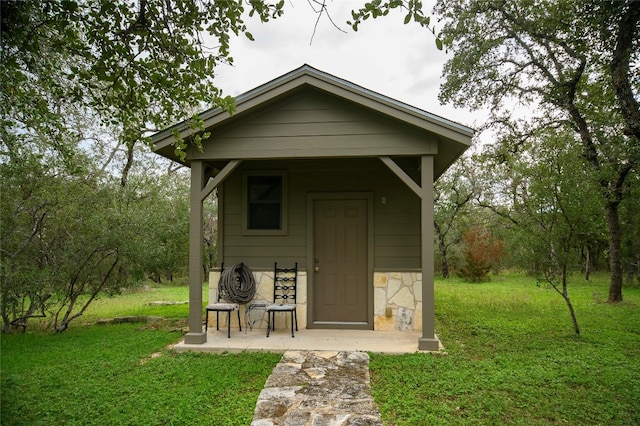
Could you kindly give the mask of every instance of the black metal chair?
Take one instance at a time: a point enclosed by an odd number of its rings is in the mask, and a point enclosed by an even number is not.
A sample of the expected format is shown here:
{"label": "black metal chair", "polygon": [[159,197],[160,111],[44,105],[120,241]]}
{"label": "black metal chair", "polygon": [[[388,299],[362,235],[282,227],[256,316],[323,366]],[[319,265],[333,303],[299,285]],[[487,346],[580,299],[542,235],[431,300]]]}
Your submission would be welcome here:
{"label": "black metal chair", "polygon": [[[219,312],[227,312],[227,318],[228,338],[230,338],[230,320],[231,312],[237,311],[238,321],[240,331],[242,331],[241,325],[239,305],[238,303],[228,302],[226,291],[222,285],[222,279],[219,279],[217,302],[206,306],[205,333],[208,329],[209,313],[212,312],[216,312],[216,330],[219,330]],[[221,277],[224,270],[224,264],[221,265]]]}
{"label": "black metal chair", "polygon": [[275,330],[275,314],[280,312],[291,313],[291,334],[294,338],[294,322],[295,324],[295,330],[298,331],[296,305],[297,271],[298,263],[296,262],[293,268],[278,268],[277,261],[274,265],[274,303],[267,305],[266,309],[267,315],[267,337],[269,337],[271,330]]}

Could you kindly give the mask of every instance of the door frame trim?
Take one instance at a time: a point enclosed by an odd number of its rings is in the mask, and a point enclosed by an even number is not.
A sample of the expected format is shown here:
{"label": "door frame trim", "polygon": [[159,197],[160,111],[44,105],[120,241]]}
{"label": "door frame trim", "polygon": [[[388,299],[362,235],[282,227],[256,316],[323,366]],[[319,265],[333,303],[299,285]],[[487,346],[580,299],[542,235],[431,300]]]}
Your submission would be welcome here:
{"label": "door frame trim", "polygon": [[[359,329],[374,330],[374,295],[373,280],[374,258],[374,193],[369,191],[360,192],[308,192],[306,205],[307,209],[307,240],[306,254],[307,262],[307,328],[340,329]],[[352,323],[338,322],[314,322],[314,246],[315,242],[314,235],[314,204],[315,200],[365,200],[367,204],[367,284],[367,322],[356,322]]]}

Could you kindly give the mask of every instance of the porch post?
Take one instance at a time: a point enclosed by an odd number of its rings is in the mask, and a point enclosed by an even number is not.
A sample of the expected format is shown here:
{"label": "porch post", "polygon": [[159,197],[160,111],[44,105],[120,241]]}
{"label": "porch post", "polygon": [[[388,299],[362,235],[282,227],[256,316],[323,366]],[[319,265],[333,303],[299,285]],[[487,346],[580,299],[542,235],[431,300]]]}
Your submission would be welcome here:
{"label": "porch post", "polygon": [[434,180],[434,155],[422,155],[420,168],[421,174],[420,186],[409,176],[388,156],[381,156],[380,158],[421,200],[421,259],[422,281],[422,324],[423,336],[417,340],[419,350],[439,351],[439,342],[435,335],[435,324],[434,275],[434,224],[433,220],[434,216],[433,186]]}
{"label": "porch post", "polygon": [[202,161],[198,160],[193,160],[191,164],[190,201],[189,232],[189,331],[185,336],[184,344],[201,344],[206,342],[207,338],[202,329],[202,288],[203,274],[202,269],[203,249],[202,245],[203,237],[203,204],[201,194],[205,182],[204,165]]}
{"label": "porch post", "polygon": [[422,337],[418,339],[418,348],[421,350],[438,351],[439,347],[439,343],[435,336],[435,315],[434,311],[435,307],[434,292],[434,260],[433,256],[434,250],[434,209],[433,198],[434,164],[434,157],[430,155],[422,155],[421,160],[421,257],[422,281],[422,327],[423,333]]}

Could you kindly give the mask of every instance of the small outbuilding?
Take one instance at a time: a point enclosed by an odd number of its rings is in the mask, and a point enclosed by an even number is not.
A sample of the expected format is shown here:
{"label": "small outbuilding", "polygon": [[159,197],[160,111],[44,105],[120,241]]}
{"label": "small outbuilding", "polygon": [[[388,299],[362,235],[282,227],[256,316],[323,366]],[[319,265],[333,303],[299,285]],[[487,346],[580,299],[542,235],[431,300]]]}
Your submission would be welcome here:
{"label": "small outbuilding", "polygon": [[[156,152],[191,168],[190,257],[190,300],[189,331],[185,337],[185,344],[206,343],[207,336],[202,327],[202,258],[203,200],[217,188],[218,204],[218,262],[228,265],[242,262],[253,270],[260,295],[268,300],[274,262],[286,267],[298,263],[298,324],[300,328],[335,328],[381,330],[422,330],[417,346],[422,350],[438,350],[434,325],[433,183],[470,145],[474,130],[305,65],[237,97],[234,115],[216,108],[199,114],[209,137],[202,140],[202,151],[190,145],[182,160],[172,146],[176,132],[188,141],[194,131],[184,122],[152,136]],[[218,285],[214,273],[211,286]]]}

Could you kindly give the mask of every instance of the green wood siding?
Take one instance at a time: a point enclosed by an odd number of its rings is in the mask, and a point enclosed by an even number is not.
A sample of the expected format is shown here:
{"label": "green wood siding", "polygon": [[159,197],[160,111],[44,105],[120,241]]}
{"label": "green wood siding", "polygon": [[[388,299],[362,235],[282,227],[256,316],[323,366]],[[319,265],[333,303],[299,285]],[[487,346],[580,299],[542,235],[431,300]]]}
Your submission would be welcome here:
{"label": "green wood siding", "polygon": [[249,159],[346,157],[387,155],[392,156],[436,154],[438,150],[438,137],[380,114],[320,92],[310,90],[289,96],[249,114],[237,121],[233,121],[214,130],[209,139],[203,142],[203,152],[193,149],[188,152],[189,160],[204,159]]}
{"label": "green wood siding", "polygon": [[[434,135],[389,117],[316,90],[304,89],[280,99],[215,129],[209,141],[204,141],[204,152],[189,152],[190,159],[243,159],[242,163],[224,183],[223,228],[224,247],[220,248],[225,263],[244,262],[255,268],[271,268],[274,261],[290,264],[297,261],[303,269],[307,264],[307,193],[365,192],[373,194],[373,241],[369,241],[373,253],[374,269],[399,271],[421,269],[420,246],[420,200],[378,157],[392,155],[404,171],[417,181],[420,174],[418,168],[420,155],[437,154],[439,139]],[[288,186],[287,231],[285,235],[243,235],[243,177],[249,172],[259,174],[260,170],[286,172]],[[384,195],[386,203],[380,201]]]}
{"label": "green wood siding", "polygon": [[[373,234],[374,269],[399,271],[420,269],[420,199],[377,158],[355,159],[245,161],[224,183],[223,229],[224,233],[224,263],[229,264],[243,261],[252,268],[271,268],[274,261],[290,264],[297,261],[301,267],[307,266],[306,252],[307,226],[306,199],[308,192],[371,192],[374,198]],[[254,172],[258,175],[261,170],[285,170],[288,176],[288,234],[281,236],[258,236],[242,235],[242,177],[245,172]],[[406,170],[414,176],[417,170]],[[381,203],[382,196],[386,197],[386,204]]]}

